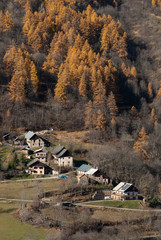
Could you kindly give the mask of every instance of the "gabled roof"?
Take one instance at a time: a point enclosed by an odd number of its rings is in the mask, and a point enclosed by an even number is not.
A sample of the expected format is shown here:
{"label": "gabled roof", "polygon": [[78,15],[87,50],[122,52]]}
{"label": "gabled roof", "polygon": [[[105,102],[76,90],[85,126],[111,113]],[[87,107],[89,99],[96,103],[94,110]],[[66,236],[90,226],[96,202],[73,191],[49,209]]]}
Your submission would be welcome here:
{"label": "gabled roof", "polygon": [[38,162],[39,163],[42,165],[44,165],[46,167],[53,169],[53,168],[44,163],[37,159],[35,159],[33,160],[26,165],[29,167],[33,165]]}
{"label": "gabled roof", "polygon": [[78,171],[87,172],[91,167],[92,169],[92,166],[88,164],[83,164],[76,170]]}
{"label": "gabled roof", "polygon": [[118,185],[113,188],[114,191],[118,191],[125,183],[124,182],[120,182]]}
{"label": "gabled roof", "polygon": [[45,149],[41,148],[42,149],[35,150],[34,153],[40,152],[41,151],[45,151],[43,152],[47,153],[49,152]]}
{"label": "gabled roof", "polygon": [[34,135],[36,135],[33,131],[29,131],[25,136],[25,140],[26,139],[30,140]]}
{"label": "gabled roof", "polygon": [[113,187],[113,191],[118,191],[125,192],[128,188],[132,186],[132,184],[131,183],[121,182],[114,188]]}
{"label": "gabled roof", "polygon": [[61,146],[60,144],[55,148],[53,149],[52,153],[56,155],[60,153],[60,150],[61,152],[64,148],[64,146]]}
{"label": "gabled roof", "polygon": [[58,158],[60,158],[64,156],[66,152],[67,154],[68,150],[67,149],[63,149],[58,155],[55,156]]}
{"label": "gabled roof", "polygon": [[33,160],[27,164],[28,167],[36,163],[37,162],[41,162],[37,159],[35,159]]}
{"label": "gabled roof", "polygon": [[91,175],[93,175],[96,171],[97,173],[98,169],[92,168],[90,168],[87,172],[86,170],[86,174]]}

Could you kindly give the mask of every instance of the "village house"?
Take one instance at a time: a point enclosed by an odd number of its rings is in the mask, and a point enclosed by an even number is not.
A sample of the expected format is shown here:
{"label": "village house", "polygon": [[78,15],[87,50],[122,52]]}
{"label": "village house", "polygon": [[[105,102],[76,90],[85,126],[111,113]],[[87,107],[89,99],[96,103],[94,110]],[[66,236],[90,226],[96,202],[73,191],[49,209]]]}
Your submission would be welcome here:
{"label": "village house", "polygon": [[80,166],[77,170],[77,179],[79,184],[84,183],[93,183],[108,184],[109,182],[109,178],[104,175],[101,171],[96,168],[94,168],[90,165],[84,164]]}
{"label": "village house", "polygon": [[114,187],[111,194],[111,198],[114,200],[138,200],[138,191],[136,187],[134,187],[134,185],[130,183],[122,182],[121,182],[115,187]]}
{"label": "village house", "polygon": [[33,153],[33,152],[30,148],[26,147],[22,149],[22,152],[26,158],[31,158],[31,156]]}
{"label": "village house", "polygon": [[29,131],[25,136],[26,141],[28,145],[30,148],[35,147],[43,147],[41,148],[45,147],[49,147],[50,145],[50,143],[46,140],[41,137],[37,136],[37,134],[31,131]]}
{"label": "village house", "polygon": [[71,167],[72,169],[73,165],[73,158],[70,154],[68,150],[63,146],[62,146],[59,144],[55,149],[54,148],[52,152],[51,152],[54,159],[53,158],[54,163],[58,165],[59,166],[67,167]]}
{"label": "village house", "polygon": [[36,159],[32,161],[26,166],[28,166],[28,170],[25,171],[29,174],[41,175],[48,174],[53,174],[53,172],[55,172],[53,169],[44,163],[39,161],[40,160]]}
{"label": "village house", "polygon": [[39,149],[35,151],[34,150],[34,155],[35,159],[37,159],[41,162],[47,162],[48,151],[46,149],[40,148],[42,149]]}
{"label": "village house", "polygon": [[89,170],[85,172],[85,176],[86,174],[89,178],[89,181],[92,182],[97,182],[103,184],[107,184],[109,183],[109,179],[106,175],[96,168],[93,168],[89,169]]}
{"label": "village house", "polygon": [[81,174],[85,174],[88,170],[92,168],[92,166],[88,164],[83,164],[77,169],[77,173],[78,175]]}

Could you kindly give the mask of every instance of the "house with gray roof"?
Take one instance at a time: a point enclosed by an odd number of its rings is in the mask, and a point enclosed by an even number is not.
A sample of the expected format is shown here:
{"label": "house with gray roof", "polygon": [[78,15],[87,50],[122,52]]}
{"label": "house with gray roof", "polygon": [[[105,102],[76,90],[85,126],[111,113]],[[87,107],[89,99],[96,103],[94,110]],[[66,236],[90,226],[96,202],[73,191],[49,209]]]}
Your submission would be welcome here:
{"label": "house with gray roof", "polygon": [[42,162],[47,162],[48,151],[46,149],[42,148],[40,149],[39,149],[35,151],[34,150],[34,155],[35,159],[37,159]]}
{"label": "house with gray roof", "polygon": [[80,174],[85,174],[88,170],[92,168],[92,166],[88,164],[83,164],[77,169],[77,173]]}
{"label": "house with gray roof", "polygon": [[87,164],[82,164],[77,170],[77,177],[78,183],[81,183],[82,180],[87,182],[88,180],[88,183],[92,183],[93,185],[93,183],[108,184],[109,182],[109,178],[97,168],[93,168],[91,165]]}
{"label": "house with gray roof", "polygon": [[28,131],[30,132],[26,133],[25,138],[27,143],[30,148],[35,147],[43,147],[41,148],[45,147],[49,147],[50,145],[50,143],[46,140],[41,137],[40,137],[35,133],[32,131]]}
{"label": "house with gray roof", "polygon": [[57,147],[53,149],[51,153],[52,153],[53,158],[53,162],[59,166],[66,167],[71,167],[69,168],[73,167],[73,158],[67,149],[63,146],[59,144],[60,145],[56,146]]}
{"label": "house with gray roof", "polygon": [[51,167],[46,164],[42,162],[37,159],[34,160],[29,163],[28,163],[27,167],[29,168],[25,171],[29,174],[40,175],[49,174],[53,174],[53,172],[55,172]]}
{"label": "house with gray roof", "polygon": [[138,191],[136,187],[131,183],[124,182],[120,182],[117,186],[114,187],[111,194],[111,198],[115,200],[137,200],[138,198]]}

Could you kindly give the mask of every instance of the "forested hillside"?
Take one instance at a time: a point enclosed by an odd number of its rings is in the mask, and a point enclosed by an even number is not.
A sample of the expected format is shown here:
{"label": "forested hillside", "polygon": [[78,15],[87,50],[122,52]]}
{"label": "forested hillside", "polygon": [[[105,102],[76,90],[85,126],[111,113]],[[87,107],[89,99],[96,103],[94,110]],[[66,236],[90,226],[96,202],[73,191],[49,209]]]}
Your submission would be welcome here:
{"label": "forested hillside", "polygon": [[[160,79],[161,47],[160,43],[161,31],[161,19],[160,0],[87,0],[1,0],[0,5],[0,114],[2,133],[20,127],[32,129],[39,129],[51,127],[61,130],[89,130],[88,140],[92,142],[102,142],[113,141],[115,148],[111,148],[109,152],[94,153],[101,167],[101,160],[107,159],[107,172],[119,180],[124,175],[124,180],[133,181],[144,175],[145,181],[152,184],[160,179],[160,148],[161,112],[160,108],[161,98],[161,83]],[[116,165],[122,169],[118,172],[112,170]],[[156,191],[154,186],[148,191]],[[111,167],[111,174],[108,170],[109,163]],[[133,167],[137,167],[137,171],[133,172]],[[138,182],[143,185],[142,178]],[[120,155],[123,160],[120,163]]]}

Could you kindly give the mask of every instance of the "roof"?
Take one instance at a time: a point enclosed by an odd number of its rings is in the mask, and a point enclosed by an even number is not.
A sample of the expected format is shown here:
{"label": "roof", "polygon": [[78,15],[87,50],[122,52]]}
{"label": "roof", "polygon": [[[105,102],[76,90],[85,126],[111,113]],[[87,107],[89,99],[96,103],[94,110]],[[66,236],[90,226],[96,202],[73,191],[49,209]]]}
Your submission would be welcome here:
{"label": "roof", "polygon": [[27,139],[31,139],[35,134],[34,132],[30,131],[25,135],[26,140]]}
{"label": "roof", "polygon": [[83,164],[76,170],[78,171],[87,172],[91,167],[92,169],[92,166],[88,164]]}
{"label": "roof", "polygon": [[63,156],[68,150],[67,149],[63,149],[58,155],[55,156],[58,158],[59,158]]}
{"label": "roof", "polygon": [[61,153],[59,152],[62,151],[64,148],[65,147],[60,145],[60,144],[54,149],[53,149],[52,153],[57,155],[57,154]]}
{"label": "roof", "polygon": [[49,168],[53,169],[53,168],[44,163],[37,159],[35,159],[33,160],[27,164],[28,167],[38,162],[42,165],[43,165]]}
{"label": "roof", "polygon": [[45,151],[43,152],[47,153],[49,152],[45,149],[41,148],[42,149],[35,150],[34,153],[40,152],[41,151]]}
{"label": "roof", "polygon": [[120,183],[112,189],[115,191],[116,191],[120,189],[125,183],[124,182],[120,182]]}
{"label": "roof", "polygon": [[112,189],[115,191],[119,191],[124,192],[131,186],[133,185],[131,183],[121,182],[114,188]]}
{"label": "roof", "polygon": [[36,163],[37,162],[41,162],[37,159],[35,159],[33,160],[27,164],[28,167]]}
{"label": "roof", "polygon": [[92,168],[90,168],[87,172],[86,170],[86,174],[91,175],[93,175],[96,171],[97,173],[98,169]]}

